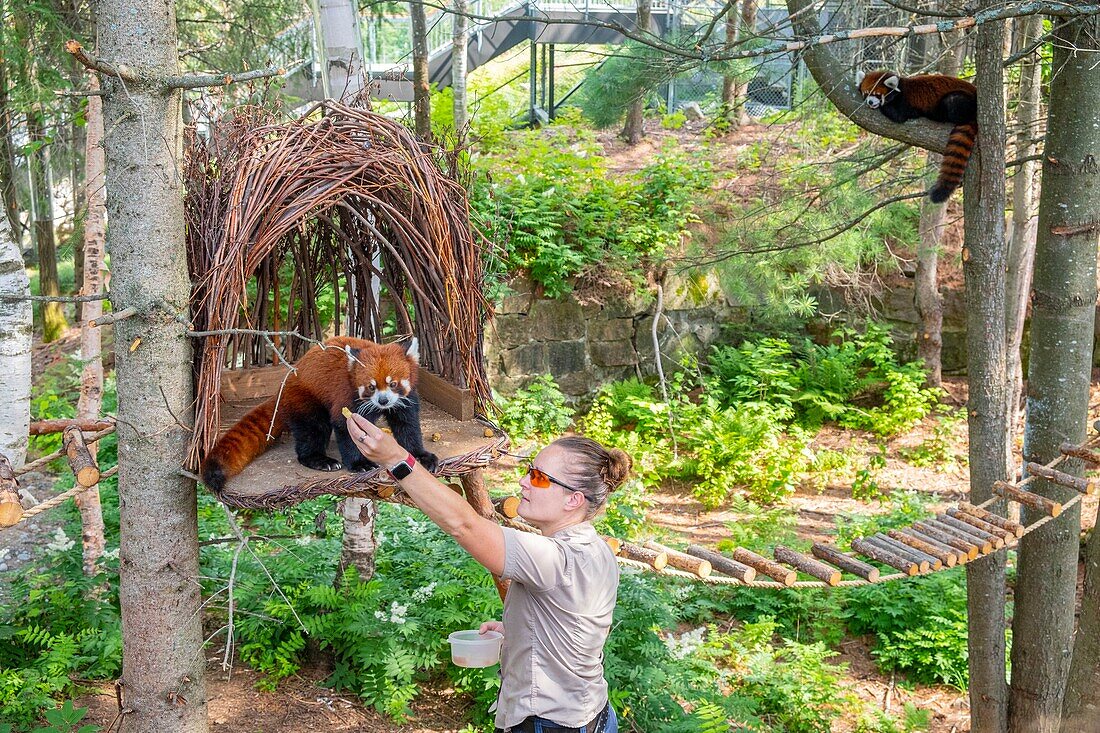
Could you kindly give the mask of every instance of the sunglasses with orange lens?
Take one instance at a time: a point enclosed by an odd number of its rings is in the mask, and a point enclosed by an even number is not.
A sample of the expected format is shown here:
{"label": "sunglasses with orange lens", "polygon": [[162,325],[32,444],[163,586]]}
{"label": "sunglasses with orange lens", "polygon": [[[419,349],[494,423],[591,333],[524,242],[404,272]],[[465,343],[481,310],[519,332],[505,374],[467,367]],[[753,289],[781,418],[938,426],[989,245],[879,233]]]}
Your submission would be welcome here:
{"label": "sunglasses with orange lens", "polygon": [[551,484],[555,484],[570,491],[580,491],[553,477],[547,473],[537,468],[533,464],[528,463],[528,469],[526,475],[533,487],[544,489],[549,488]]}

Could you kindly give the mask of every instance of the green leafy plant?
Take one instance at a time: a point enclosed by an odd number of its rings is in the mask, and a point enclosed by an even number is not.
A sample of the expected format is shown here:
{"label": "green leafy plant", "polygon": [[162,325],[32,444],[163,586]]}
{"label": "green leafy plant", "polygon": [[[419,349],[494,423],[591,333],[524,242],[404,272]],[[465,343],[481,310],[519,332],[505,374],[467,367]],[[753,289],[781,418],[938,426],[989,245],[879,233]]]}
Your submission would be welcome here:
{"label": "green leafy plant", "polygon": [[66,700],[60,708],[48,709],[43,713],[48,725],[34,729],[33,733],[97,733],[102,729],[97,725],[78,725],[87,713],[87,708],[75,708],[71,700]]}
{"label": "green leafy plant", "polygon": [[899,453],[907,462],[917,467],[935,467],[941,470],[950,470],[957,467],[960,460],[965,462],[966,456],[958,454],[955,449],[955,432],[966,419],[965,410],[956,410],[946,406],[940,406],[937,411],[939,413],[931,428],[932,435],[915,447],[899,449]]}
{"label": "green leafy plant", "polygon": [[495,396],[495,400],[501,411],[499,423],[508,435],[517,440],[535,439],[545,441],[562,433],[571,425],[574,412],[565,402],[565,398],[552,375],[546,374],[537,377],[525,387],[519,389],[509,397]]}

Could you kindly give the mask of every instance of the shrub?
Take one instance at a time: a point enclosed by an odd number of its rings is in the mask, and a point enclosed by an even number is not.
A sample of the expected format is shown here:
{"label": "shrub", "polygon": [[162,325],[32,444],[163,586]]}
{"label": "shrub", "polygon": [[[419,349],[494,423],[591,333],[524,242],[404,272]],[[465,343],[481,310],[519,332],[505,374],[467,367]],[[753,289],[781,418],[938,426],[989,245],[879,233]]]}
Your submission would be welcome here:
{"label": "shrub", "polygon": [[528,386],[519,389],[510,397],[495,396],[495,401],[501,410],[500,425],[508,435],[517,440],[535,439],[544,440],[560,435],[571,425],[574,411],[565,404],[565,398],[552,375],[547,374],[536,377]]}

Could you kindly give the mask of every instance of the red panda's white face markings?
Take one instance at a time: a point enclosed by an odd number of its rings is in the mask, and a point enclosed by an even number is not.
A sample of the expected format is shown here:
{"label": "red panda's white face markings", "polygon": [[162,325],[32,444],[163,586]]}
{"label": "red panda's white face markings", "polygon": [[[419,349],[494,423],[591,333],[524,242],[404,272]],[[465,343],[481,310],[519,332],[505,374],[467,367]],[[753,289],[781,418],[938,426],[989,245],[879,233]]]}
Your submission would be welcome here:
{"label": "red panda's white face markings", "polygon": [[375,351],[357,352],[353,355],[349,354],[349,369],[360,402],[356,409],[361,413],[390,410],[405,404],[413,388],[413,371],[416,365],[407,357],[404,348],[396,345],[391,345]]}
{"label": "red panda's white face markings", "polygon": [[861,76],[858,80],[859,89],[867,105],[873,109],[877,109],[888,102],[892,96],[898,93],[900,84],[899,77],[892,72],[878,71]]}

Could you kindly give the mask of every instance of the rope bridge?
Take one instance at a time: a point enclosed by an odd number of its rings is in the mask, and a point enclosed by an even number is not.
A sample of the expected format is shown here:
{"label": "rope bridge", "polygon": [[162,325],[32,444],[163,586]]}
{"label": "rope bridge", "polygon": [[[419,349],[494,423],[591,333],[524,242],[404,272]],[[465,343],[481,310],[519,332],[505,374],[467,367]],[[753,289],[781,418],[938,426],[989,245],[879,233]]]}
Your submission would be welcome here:
{"label": "rope bridge", "polygon": [[[1058,469],[1067,460],[1076,459],[1100,468],[1100,434],[1080,446],[1064,442],[1058,456],[1045,465],[1028,462],[1025,467],[1027,476],[1017,483],[998,481],[993,484],[994,497],[981,504],[960,503],[935,516],[903,527],[852,540],[850,554],[824,543],[813,543],[810,556],[783,546],[775,547],[773,560],[741,547],[726,555],[693,544],[683,552],[651,541],[639,545],[611,537],[604,537],[622,566],[705,583],[737,585],[758,588],[804,588],[847,587],[888,582],[947,569],[1015,547],[1021,538],[1050,522],[1097,490],[1095,482]],[[86,446],[115,431],[112,423],[63,420],[37,424],[37,432],[63,432],[63,447],[14,471],[4,456],[0,455],[0,528],[9,527],[54,507],[98,484],[100,479],[115,474],[117,466],[101,473]],[[17,477],[64,455],[77,480],[74,488],[24,511],[20,504]],[[396,503],[413,505],[394,482],[377,470],[355,476],[354,490],[346,493]],[[506,448],[507,438],[498,436],[480,451],[455,457],[440,472],[452,477],[472,460],[479,467],[499,458]],[[527,531],[538,531],[517,517],[518,498],[512,496],[499,498],[479,510],[507,526]],[[990,506],[1003,499],[1029,508],[1045,515],[1026,526],[989,511]],[[1077,491],[1065,504],[1033,492],[1026,487],[1039,478]],[[870,560],[893,569],[885,575]],[[799,571],[817,580],[798,580]],[[324,493],[342,494],[326,485]],[[307,497],[291,497],[290,504]],[[843,579],[843,574],[854,575],[856,579]]]}

